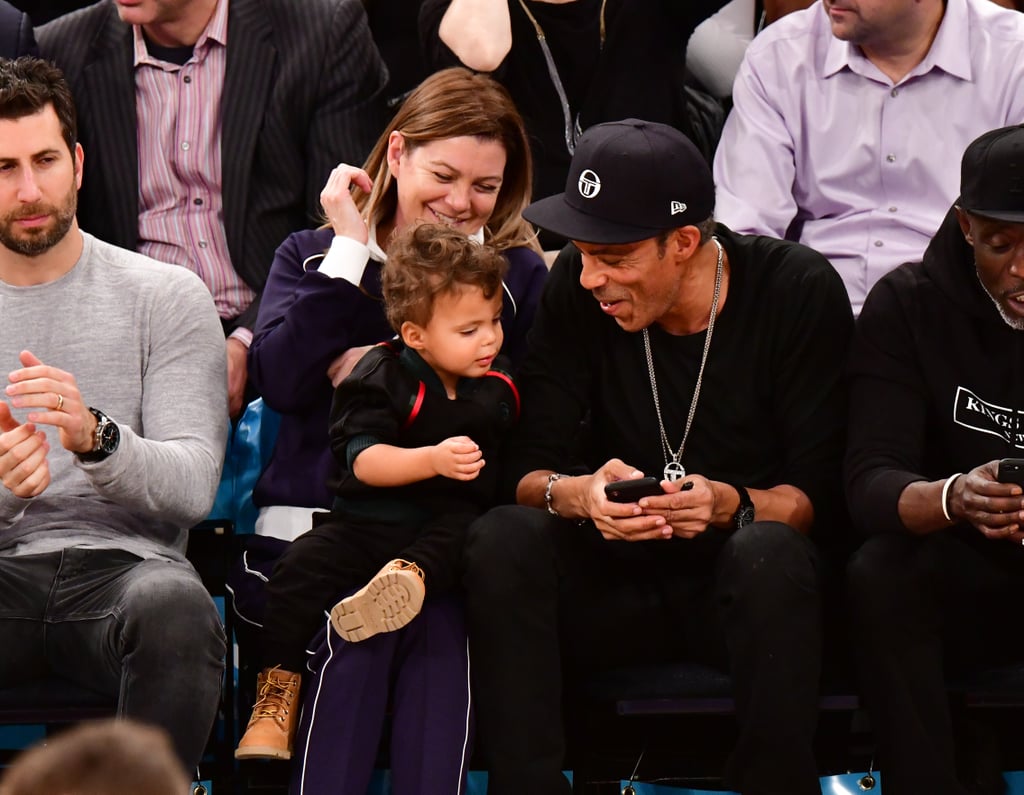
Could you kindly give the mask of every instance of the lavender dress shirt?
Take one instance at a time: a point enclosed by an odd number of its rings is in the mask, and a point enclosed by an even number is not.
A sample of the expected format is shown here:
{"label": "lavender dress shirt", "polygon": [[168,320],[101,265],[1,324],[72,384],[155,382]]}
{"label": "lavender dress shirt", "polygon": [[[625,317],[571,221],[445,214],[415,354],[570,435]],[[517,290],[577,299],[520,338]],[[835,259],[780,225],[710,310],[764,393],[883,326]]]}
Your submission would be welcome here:
{"label": "lavender dress shirt", "polygon": [[861,54],[859,47],[834,38],[820,0],[805,10],[788,15],[752,40],[733,88],[734,107],[727,121],[713,166],[717,190],[716,217],[735,231],[793,238],[821,252],[841,274],[856,314],[870,289],[881,276],[905,261],[917,261],[958,193],[960,159],[969,142],[988,129],[1024,122],[1024,15],[986,0],[948,0],[945,15],[928,55],[916,68],[895,84]]}

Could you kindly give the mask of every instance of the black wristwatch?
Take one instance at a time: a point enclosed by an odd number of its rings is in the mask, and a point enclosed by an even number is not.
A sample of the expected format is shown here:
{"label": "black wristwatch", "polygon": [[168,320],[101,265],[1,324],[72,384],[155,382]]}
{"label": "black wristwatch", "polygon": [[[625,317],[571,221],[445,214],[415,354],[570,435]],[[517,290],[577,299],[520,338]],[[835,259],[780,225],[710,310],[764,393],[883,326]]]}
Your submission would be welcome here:
{"label": "black wristwatch", "polygon": [[755,509],[751,499],[746,489],[742,486],[734,484],[729,484],[737,491],[739,498],[739,506],[732,518],[732,522],[733,528],[737,530],[755,521]]}
{"label": "black wristwatch", "polygon": [[120,433],[117,424],[101,411],[89,406],[89,410],[98,421],[94,433],[94,444],[92,450],[87,452],[78,454],[79,459],[86,462],[95,462],[104,460],[117,450],[120,440]]}

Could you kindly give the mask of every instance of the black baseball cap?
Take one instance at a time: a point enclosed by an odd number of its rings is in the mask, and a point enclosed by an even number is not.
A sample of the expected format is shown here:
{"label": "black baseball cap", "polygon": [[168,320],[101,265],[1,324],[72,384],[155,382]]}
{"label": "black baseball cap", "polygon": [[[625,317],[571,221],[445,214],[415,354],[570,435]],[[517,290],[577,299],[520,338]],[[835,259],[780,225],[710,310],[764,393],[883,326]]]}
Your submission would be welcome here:
{"label": "black baseball cap", "polygon": [[714,206],[714,184],[708,164],[694,144],[680,131],[667,125],[633,119],[594,125],[583,134],[572,158],[564,192],[533,202],[522,213],[528,221],[563,237],[582,242],[604,244],[629,243],[653,237],[666,230],[699,223],[711,216]]}
{"label": "black baseball cap", "polygon": [[960,207],[969,212],[994,219],[1024,224],[1024,125],[999,128],[985,133],[973,141],[966,150],[962,159]]}

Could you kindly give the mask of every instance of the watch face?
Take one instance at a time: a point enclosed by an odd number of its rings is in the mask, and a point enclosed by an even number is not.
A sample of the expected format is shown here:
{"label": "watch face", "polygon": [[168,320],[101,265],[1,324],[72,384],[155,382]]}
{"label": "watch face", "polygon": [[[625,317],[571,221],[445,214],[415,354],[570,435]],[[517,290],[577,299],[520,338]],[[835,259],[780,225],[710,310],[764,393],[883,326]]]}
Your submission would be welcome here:
{"label": "watch face", "polygon": [[735,524],[738,529],[754,522],[755,512],[753,505],[745,505],[740,507],[735,516]]}
{"label": "watch face", "polygon": [[114,452],[118,446],[120,436],[118,426],[113,422],[109,421],[101,427],[99,437],[99,452],[110,453]]}

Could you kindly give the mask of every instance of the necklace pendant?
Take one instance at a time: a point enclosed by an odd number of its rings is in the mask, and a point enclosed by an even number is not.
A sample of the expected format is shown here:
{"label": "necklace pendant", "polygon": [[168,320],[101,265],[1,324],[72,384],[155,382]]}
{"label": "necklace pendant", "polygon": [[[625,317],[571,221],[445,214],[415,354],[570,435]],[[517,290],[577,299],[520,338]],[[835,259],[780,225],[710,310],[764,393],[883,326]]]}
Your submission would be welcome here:
{"label": "necklace pendant", "polygon": [[685,469],[679,461],[674,460],[667,463],[664,469],[663,473],[666,480],[673,482],[685,477],[686,473]]}

